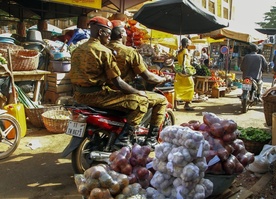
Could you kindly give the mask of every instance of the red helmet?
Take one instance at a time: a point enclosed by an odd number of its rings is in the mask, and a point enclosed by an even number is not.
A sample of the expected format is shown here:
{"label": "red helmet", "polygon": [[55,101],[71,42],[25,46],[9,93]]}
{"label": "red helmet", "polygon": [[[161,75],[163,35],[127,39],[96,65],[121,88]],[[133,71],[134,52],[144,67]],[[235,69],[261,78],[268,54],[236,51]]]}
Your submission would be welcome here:
{"label": "red helmet", "polygon": [[96,17],[91,18],[89,22],[90,25],[97,25],[102,26],[111,30],[113,27],[111,22],[106,18],[100,16],[96,16]]}
{"label": "red helmet", "polygon": [[124,27],[125,25],[125,23],[123,21],[119,20],[112,20],[111,22],[113,26],[113,28],[120,27]]}

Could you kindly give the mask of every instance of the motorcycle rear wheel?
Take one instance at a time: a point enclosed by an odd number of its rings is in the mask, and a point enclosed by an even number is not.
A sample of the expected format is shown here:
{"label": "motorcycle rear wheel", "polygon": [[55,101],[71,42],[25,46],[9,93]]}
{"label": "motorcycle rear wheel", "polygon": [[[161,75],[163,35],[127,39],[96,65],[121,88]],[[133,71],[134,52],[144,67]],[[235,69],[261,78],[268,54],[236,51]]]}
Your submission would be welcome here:
{"label": "motorcycle rear wheel", "polygon": [[87,138],[85,138],[81,144],[73,151],[71,156],[72,166],[75,174],[83,174],[85,170],[86,170],[92,166],[101,163],[107,163],[105,162],[99,161],[91,159],[90,156],[91,152],[94,151],[103,151],[103,149],[107,144],[107,137],[105,138],[101,137],[99,132],[95,132],[94,135],[94,140],[91,140]]}
{"label": "motorcycle rear wheel", "polygon": [[7,114],[4,114],[0,115],[0,159],[3,159],[9,157],[17,148],[20,142],[21,138],[21,130],[19,122],[11,115]]}
{"label": "motorcycle rear wheel", "polygon": [[242,113],[246,113],[248,110],[248,108],[247,99],[243,99],[241,100],[242,104]]}

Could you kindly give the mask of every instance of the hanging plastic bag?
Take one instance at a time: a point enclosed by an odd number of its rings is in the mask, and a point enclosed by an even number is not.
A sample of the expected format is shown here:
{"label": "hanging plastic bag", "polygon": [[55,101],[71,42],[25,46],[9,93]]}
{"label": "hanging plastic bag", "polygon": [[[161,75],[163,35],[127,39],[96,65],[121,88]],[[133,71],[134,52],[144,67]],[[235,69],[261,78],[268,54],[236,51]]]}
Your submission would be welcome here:
{"label": "hanging plastic bag", "polygon": [[274,146],[266,144],[263,148],[259,155],[255,156],[255,159],[253,163],[249,164],[247,169],[255,173],[263,174],[264,173],[268,172],[271,164],[275,161],[276,161],[276,146]]}
{"label": "hanging plastic bag", "polygon": [[[183,67],[182,75],[183,74],[190,76],[195,75],[196,73],[196,69],[190,64],[189,59],[185,59],[184,57],[184,60],[182,67]],[[183,56],[185,57],[186,55]]]}

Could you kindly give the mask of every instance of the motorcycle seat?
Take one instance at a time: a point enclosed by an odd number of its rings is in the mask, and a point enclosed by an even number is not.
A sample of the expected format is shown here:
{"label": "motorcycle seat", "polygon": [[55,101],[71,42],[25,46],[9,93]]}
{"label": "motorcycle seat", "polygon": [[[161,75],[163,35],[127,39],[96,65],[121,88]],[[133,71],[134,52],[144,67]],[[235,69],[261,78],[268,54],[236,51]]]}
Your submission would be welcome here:
{"label": "motorcycle seat", "polygon": [[[126,116],[127,113],[122,111],[115,110],[102,108],[95,107],[91,107],[83,104],[76,104],[69,106],[65,106],[66,109],[76,109],[83,110],[84,115],[85,114],[97,114],[108,115],[112,115],[121,117]],[[87,112],[85,113],[85,111],[89,111]]]}

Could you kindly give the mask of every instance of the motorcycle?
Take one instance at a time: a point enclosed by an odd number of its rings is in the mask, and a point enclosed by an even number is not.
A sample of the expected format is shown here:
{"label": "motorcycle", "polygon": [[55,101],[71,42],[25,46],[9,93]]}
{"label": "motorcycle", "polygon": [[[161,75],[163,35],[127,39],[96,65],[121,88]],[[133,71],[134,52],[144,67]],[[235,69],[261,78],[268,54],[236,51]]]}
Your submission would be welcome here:
{"label": "motorcycle", "polygon": [[3,159],[9,157],[17,148],[20,142],[21,138],[21,130],[19,122],[11,115],[6,112],[8,111],[0,109],[0,159]]}
{"label": "motorcycle", "polygon": [[[73,136],[70,142],[63,152],[61,157],[66,157],[71,153],[72,166],[75,173],[82,173],[94,164],[103,163],[108,163],[109,156],[113,152],[112,149],[116,139],[122,131],[123,127],[126,122],[126,113],[112,110],[105,110],[100,108],[96,108],[83,105],[79,105],[75,106],[69,106],[65,107],[72,112],[72,118],[69,123],[66,134]],[[140,124],[131,137],[132,144],[136,143],[142,146],[148,132],[152,110],[151,107],[145,115]],[[172,108],[172,104],[168,103],[162,128],[175,124],[175,117]],[[155,87],[154,92],[161,93],[163,92]]]}
{"label": "motorcycle", "polygon": [[258,86],[258,82],[254,79],[251,77],[246,77],[243,79],[242,86],[242,95],[240,96],[242,105],[242,113],[246,113],[248,111],[249,107],[251,107],[255,105],[257,105],[258,101],[257,92]]}

